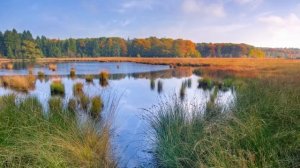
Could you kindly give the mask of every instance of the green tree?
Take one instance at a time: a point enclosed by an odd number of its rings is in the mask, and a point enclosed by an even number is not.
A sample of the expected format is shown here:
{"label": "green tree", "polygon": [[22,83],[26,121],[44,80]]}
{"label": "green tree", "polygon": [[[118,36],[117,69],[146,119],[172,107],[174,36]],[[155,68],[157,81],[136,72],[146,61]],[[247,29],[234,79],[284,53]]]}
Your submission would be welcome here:
{"label": "green tree", "polygon": [[38,47],[36,43],[28,40],[24,40],[22,44],[22,57],[23,59],[27,59],[36,60],[34,59],[42,57],[42,55],[41,51]]}

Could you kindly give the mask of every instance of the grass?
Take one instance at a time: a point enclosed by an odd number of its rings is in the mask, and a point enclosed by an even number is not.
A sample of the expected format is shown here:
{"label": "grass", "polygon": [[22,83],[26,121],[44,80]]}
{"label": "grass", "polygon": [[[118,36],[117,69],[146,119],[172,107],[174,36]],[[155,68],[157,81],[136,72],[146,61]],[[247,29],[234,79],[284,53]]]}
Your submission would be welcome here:
{"label": "grass", "polygon": [[45,73],[41,71],[39,71],[38,74],[38,78],[41,80],[45,78]]}
{"label": "grass", "polygon": [[35,85],[36,78],[32,75],[29,75],[25,76],[3,76],[0,81],[1,81],[2,85],[11,89],[17,90],[18,91],[27,92],[33,89],[34,89]]}
{"label": "grass", "polygon": [[51,94],[52,95],[64,95],[65,93],[65,89],[64,84],[60,81],[53,81],[50,86]]}
{"label": "grass", "polygon": [[0,163],[1,167],[116,167],[116,163],[112,160],[110,150],[110,135],[109,128],[105,123],[100,129],[96,129],[92,121],[79,127],[75,117],[67,110],[61,108],[59,113],[49,111],[49,117],[45,117],[41,106],[36,98],[28,98],[18,104],[15,104],[15,95],[9,95],[0,98]]}
{"label": "grass", "polygon": [[11,70],[15,67],[14,66],[12,63],[7,63],[6,65],[6,69]]}
{"label": "grass", "polygon": [[86,75],[85,78],[86,82],[91,83],[93,82],[93,75]]}
{"label": "grass", "polygon": [[246,80],[247,85],[237,89],[235,106],[230,109],[225,113],[215,104],[215,98],[211,99],[206,106],[203,113],[198,106],[190,106],[185,102],[180,101],[176,98],[171,100],[167,100],[159,105],[154,111],[149,120],[154,132],[156,144],[153,149],[154,155],[157,161],[157,167],[299,167],[300,163],[300,141],[299,137],[300,109],[300,81],[292,77],[283,79],[279,78],[274,79]]}
{"label": "grass", "polygon": [[49,70],[54,71],[58,70],[57,69],[57,65],[56,64],[52,64],[52,63],[48,65]]}
{"label": "grass", "polygon": [[83,94],[83,83],[79,82],[77,83],[75,83],[73,87],[73,91],[74,95],[79,95]]}
{"label": "grass", "polygon": [[102,111],[103,107],[103,102],[100,96],[96,96],[92,98],[91,99],[91,107],[90,111],[91,115],[93,118],[97,118],[99,117],[99,113]]}
{"label": "grass", "polygon": [[75,68],[71,68],[70,72],[70,76],[71,78],[75,78],[76,76],[76,72]]}
{"label": "grass", "polygon": [[214,85],[213,80],[207,77],[203,77],[205,78],[200,78],[198,81],[198,87],[200,88],[207,89],[211,89],[213,86]]}
{"label": "grass", "polygon": [[161,93],[163,90],[163,82],[160,80],[158,80],[157,85],[157,89],[158,93]]}
{"label": "grass", "polygon": [[106,71],[102,71],[101,73],[100,71],[99,77],[100,85],[104,87],[108,85],[109,76],[110,76],[108,72]]}

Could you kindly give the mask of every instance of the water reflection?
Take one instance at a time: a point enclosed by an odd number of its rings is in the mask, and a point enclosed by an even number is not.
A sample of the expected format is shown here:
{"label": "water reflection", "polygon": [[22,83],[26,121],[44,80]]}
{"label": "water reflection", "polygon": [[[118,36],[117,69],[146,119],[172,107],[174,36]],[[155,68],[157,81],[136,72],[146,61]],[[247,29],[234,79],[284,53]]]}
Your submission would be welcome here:
{"label": "water reflection", "polygon": [[[206,105],[211,99],[221,107],[227,108],[234,99],[234,92],[230,90],[224,92],[220,90],[205,90],[198,87],[198,76],[192,75],[192,69],[188,68],[170,69],[161,69],[155,72],[145,72],[137,73],[136,71],[145,70],[144,65],[128,64],[126,69],[123,63],[114,64],[110,63],[110,66],[125,72],[123,73],[112,73],[109,78],[107,86],[100,82],[98,68],[96,68],[97,74],[93,76],[92,83],[85,82],[85,74],[76,69],[76,77],[71,78],[68,72],[58,64],[58,70],[57,74],[65,74],[63,75],[47,75],[42,79],[38,79],[35,83],[35,89],[30,91],[28,94],[18,93],[8,88],[0,87],[0,96],[12,93],[17,93],[20,98],[27,96],[36,96],[46,110],[49,108],[47,102],[51,96],[50,89],[50,84],[59,77],[65,88],[65,94],[63,98],[65,107],[68,107],[68,101],[74,97],[73,86],[77,83],[83,83],[82,91],[88,96],[92,97],[101,95],[104,101],[108,99],[112,91],[119,96],[122,96],[120,101],[118,113],[115,115],[114,126],[114,133],[112,144],[114,153],[119,160],[120,167],[139,167],[144,166],[149,168],[152,156],[149,152],[151,145],[149,142],[149,134],[145,135],[150,129],[146,121],[142,119],[142,115],[145,111],[142,109],[147,109],[158,103],[165,95],[174,95],[175,92],[186,101],[195,100],[200,104]],[[81,120],[86,120],[87,116],[83,112],[79,118]],[[146,66],[150,69],[155,69],[158,67],[150,67]],[[126,73],[133,70],[136,72]],[[120,65],[118,69],[116,65]],[[64,72],[59,72],[60,69]]]}

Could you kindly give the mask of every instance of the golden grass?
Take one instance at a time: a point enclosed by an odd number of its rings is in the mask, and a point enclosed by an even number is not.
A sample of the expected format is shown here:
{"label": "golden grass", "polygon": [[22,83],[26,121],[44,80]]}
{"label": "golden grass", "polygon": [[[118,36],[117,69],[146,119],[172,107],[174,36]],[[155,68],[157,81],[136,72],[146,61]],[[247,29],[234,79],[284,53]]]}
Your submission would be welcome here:
{"label": "golden grass", "polygon": [[57,69],[57,65],[55,64],[49,64],[48,66],[49,70],[56,71]]}
{"label": "golden grass", "polygon": [[29,75],[25,76],[3,76],[1,79],[1,84],[6,87],[8,87],[15,90],[20,91],[28,92],[30,90],[34,89],[35,85],[36,77],[32,75]]}

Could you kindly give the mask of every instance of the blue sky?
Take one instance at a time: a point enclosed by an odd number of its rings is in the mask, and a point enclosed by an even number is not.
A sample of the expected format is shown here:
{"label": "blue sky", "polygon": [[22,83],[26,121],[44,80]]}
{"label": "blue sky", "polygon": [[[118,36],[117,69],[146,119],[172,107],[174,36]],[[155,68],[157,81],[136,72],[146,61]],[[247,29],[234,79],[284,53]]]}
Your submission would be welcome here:
{"label": "blue sky", "polygon": [[248,43],[256,46],[277,47],[295,47],[300,48],[300,0],[0,0],[0,31],[15,28],[19,31],[29,30],[35,35],[44,35],[51,38],[58,38],[62,39],[71,37],[75,38],[82,37],[118,36],[126,38],[142,38],[152,36],[189,39],[195,42],[221,42]]}

